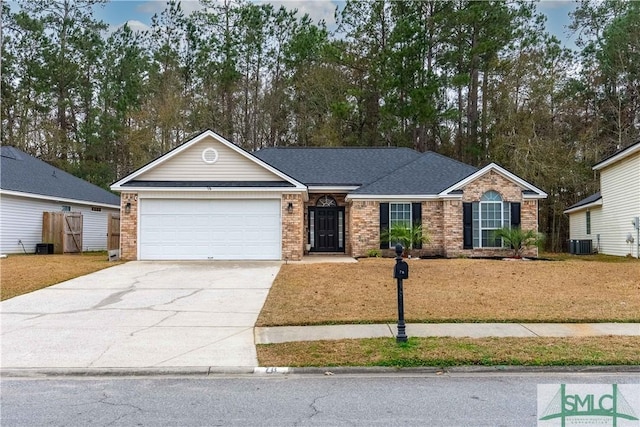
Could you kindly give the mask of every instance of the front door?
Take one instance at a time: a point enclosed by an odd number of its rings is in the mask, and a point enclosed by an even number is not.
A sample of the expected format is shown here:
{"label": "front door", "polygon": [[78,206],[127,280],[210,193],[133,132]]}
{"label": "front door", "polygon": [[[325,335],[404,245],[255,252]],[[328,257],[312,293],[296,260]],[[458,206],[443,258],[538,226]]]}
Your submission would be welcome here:
{"label": "front door", "polygon": [[316,251],[325,252],[334,252],[338,251],[338,208],[316,208],[316,225],[315,229],[316,235]]}
{"label": "front door", "polygon": [[309,207],[309,233],[308,240],[311,245],[311,252],[344,252],[345,231],[344,222],[344,207],[336,206],[329,207]]}

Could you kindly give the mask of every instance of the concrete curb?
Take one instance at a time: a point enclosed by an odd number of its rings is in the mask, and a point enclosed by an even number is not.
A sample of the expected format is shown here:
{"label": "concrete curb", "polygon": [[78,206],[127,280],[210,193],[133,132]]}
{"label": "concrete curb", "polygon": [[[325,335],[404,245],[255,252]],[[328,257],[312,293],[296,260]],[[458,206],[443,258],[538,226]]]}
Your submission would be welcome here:
{"label": "concrete curb", "polygon": [[203,367],[195,367],[129,368],[44,368],[0,369],[0,377],[5,378],[32,378],[55,377],[137,377],[160,376],[200,376],[205,377],[211,375],[230,375],[253,374],[255,368],[251,367]]}
{"label": "concrete curb", "polygon": [[289,368],[289,374],[320,374],[324,375],[357,374],[433,374],[437,375],[448,374],[469,374],[492,373],[511,373],[515,374],[530,373],[534,374],[545,373],[635,373],[640,374],[640,366],[634,365],[591,366],[504,366],[463,366],[441,367],[349,367],[319,367],[297,368]]}
{"label": "concrete curb", "polygon": [[245,376],[321,375],[325,376],[356,375],[439,375],[453,374],[457,375],[472,374],[531,374],[554,373],[562,374],[589,373],[640,374],[640,365],[614,365],[612,366],[471,366],[433,367],[314,367],[295,368],[287,367],[178,367],[156,368],[51,368],[9,369],[0,370],[0,378],[13,378],[32,379],[56,377],[102,377],[106,378],[125,377],[180,377]]}

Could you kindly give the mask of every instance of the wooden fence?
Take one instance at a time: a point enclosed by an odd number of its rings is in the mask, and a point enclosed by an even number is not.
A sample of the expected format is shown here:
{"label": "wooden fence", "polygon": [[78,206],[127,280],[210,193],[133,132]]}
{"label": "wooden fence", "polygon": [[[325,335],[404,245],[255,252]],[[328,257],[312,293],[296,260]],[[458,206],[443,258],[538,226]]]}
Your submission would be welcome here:
{"label": "wooden fence", "polygon": [[82,213],[78,212],[43,212],[42,242],[47,243],[54,243],[54,254],[71,253],[77,253],[82,252],[82,238],[83,222]]}
{"label": "wooden fence", "polygon": [[110,213],[108,219],[108,223],[107,250],[115,250],[119,249],[120,245],[120,215],[118,214]]}

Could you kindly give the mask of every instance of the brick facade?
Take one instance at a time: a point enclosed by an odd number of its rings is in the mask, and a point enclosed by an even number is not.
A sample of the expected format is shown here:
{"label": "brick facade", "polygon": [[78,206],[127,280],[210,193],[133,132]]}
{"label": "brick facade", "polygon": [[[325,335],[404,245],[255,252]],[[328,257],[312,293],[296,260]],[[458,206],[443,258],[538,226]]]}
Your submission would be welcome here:
{"label": "brick facade", "polygon": [[[422,250],[414,250],[413,256],[443,256],[447,257],[468,256],[499,256],[507,254],[509,250],[499,249],[463,249],[463,202],[479,201],[484,193],[491,190],[497,191],[505,201],[521,203],[521,226],[523,230],[538,230],[538,200],[523,200],[521,188],[498,173],[491,171],[463,187],[462,200],[435,200],[422,202],[422,223],[430,237],[430,242],[423,245]],[[345,202],[345,194],[326,194],[336,200],[337,205],[345,208],[345,253],[355,257],[366,256],[370,249],[380,249],[380,202],[358,200]],[[316,205],[318,199],[325,194],[310,194],[308,202],[304,202],[302,194],[283,194],[281,206],[282,228],[282,260],[298,260],[302,259],[308,239],[309,231],[308,207]],[[121,196],[120,246],[122,260],[137,260],[138,210],[138,198],[136,193],[123,192]],[[537,248],[532,248],[525,251],[525,256],[537,256]],[[393,250],[384,250],[383,254],[387,256],[393,255]],[[292,203],[292,212],[287,208]],[[130,204],[129,213],[125,207]]]}
{"label": "brick facade", "polygon": [[[281,206],[282,228],[282,260],[301,260],[303,255],[305,239],[304,224],[304,216],[305,206],[301,194],[283,194]],[[292,211],[289,213],[289,203],[292,203]]]}
{"label": "brick facade", "polygon": [[[136,193],[131,193],[123,192],[121,196],[120,237],[120,244],[121,258],[125,260],[137,260],[137,244],[138,222],[138,198]],[[130,204],[129,208],[127,210],[127,204]]]}
{"label": "brick facade", "polygon": [[[495,171],[491,171],[463,187],[463,199],[426,201],[422,201],[422,224],[429,234],[430,242],[423,245],[422,249],[413,251],[413,256],[443,256],[447,257],[470,256],[504,256],[510,253],[510,249],[463,249],[463,202],[477,202],[488,191],[494,190],[499,193],[504,201],[521,203],[521,229],[538,231],[538,200],[523,200],[522,188]],[[351,232],[351,255],[357,257],[366,256],[368,249],[379,248],[380,233],[379,228],[379,201],[352,201],[350,214],[347,218]],[[525,251],[524,256],[537,256],[538,251],[535,247]],[[393,250],[383,250],[383,256],[393,256]]]}
{"label": "brick facade", "polygon": [[446,253],[444,252],[445,244],[445,227],[444,206],[443,201],[422,201],[422,220],[423,232],[429,233],[430,243],[425,243],[420,251],[420,255],[431,256],[442,256]]}
{"label": "brick facade", "polygon": [[[521,229],[538,231],[538,200],[523,200],[522,188],[495,171],[491,171],[473,181],[464,187],[462,201],[456,203],[460,206],[454,206],[455,201],[451,201],[451,209],[445,209],[446,234],[447,238],[445,249],[446,257],[467,256],[502,256],[510,253],[510,249],[492,249],[488,248],[470,249],[463,249],[462,209],[462,202],[474,202],[479,201],[483,194],[492,190],[498,192],[504,201],[521,203]],[[538,252],[536,247],[527,249],[524,253],[525,256],[537,256]]]}
{"label": "brick facade", "polygon": [[379,249],[380,245],[380,204],[376,201],[356,201],[351,202],[350,214],[347,218],[349,224],[349,228],[353,231],[350,236],[351,256],[358,257],[366,256],[368,250],[373,249]]}

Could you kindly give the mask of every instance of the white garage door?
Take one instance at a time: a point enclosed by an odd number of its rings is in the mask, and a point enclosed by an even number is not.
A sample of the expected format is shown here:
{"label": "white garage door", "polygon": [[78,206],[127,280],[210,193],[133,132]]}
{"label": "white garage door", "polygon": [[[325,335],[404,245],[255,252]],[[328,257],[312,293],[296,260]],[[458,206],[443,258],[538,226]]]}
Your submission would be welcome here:
{"label": "white garage door", "polygon": [[140,260],[205,260],[209,259],[232,260],[279,260],[281,256],[281,235],[280,200],[195,200],[173,199],[140,199]]}

